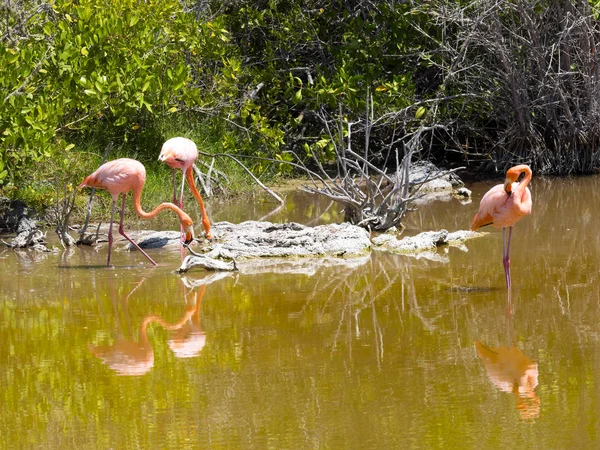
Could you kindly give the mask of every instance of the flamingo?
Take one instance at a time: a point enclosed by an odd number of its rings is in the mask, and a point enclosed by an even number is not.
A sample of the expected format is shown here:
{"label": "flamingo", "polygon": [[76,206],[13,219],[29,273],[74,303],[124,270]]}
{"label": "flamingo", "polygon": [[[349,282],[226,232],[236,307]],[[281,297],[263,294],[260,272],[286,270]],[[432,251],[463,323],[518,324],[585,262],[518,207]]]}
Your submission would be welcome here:
{"label": "flamingo", "polygon": [[192,220],[185,212],[172,203],[163,203],[150,212],[143,211],[140,203],[141,195],[146,179],[146,173],[144,165],[137,160],[126,158],[121,158],[103,164],[94,172],[83,180],[78,188],[93,187],[108,190],[112,197],[112,210],[109,231],[109,245],[107,263],[108,268],[110,264],[113,241],[112,231],[116,204],[119,194],[124,194],[120,216],[119,233],[123,236],[145,256],[156,267],[156,262],[133,241],[125,232],[123,228],[124,213],[127,193],[133,191],[134,210],[142,219],[151,219],[165,209],[171,209],[178,215],[181,225],[185,231],[185,242],[190,243],[194,237]]}
{"label": "flamingo", "polygon": [[[490,189],[482,198],[479,209],[472,222],[471,230],[475,231],[483,226],[490,225],[494,227],[503,229],[503,262],[507,287],[509,291],[511,286],[509,254],[513,227],[516,222],[524,216],[531,213],[532,204],[531,193],[527,186],[532,177],[532,171],[528,165],[519,165],[509,169],[506,174],[505,182]],[[523,173],[525,178],[520,182],[516,182]],[[508,239],[505,235],[508,227]]]}
{"label": "flamingo", "polygon": [[[182,137],[176,137],[168,140],[163,144],[159,157],[159,161],[165,162],[168,166],[172,168],[174,193],[174,203],[178,204],[180,208],[183,208],[183,194],[185,182],[187,178],[189,188],[200,206],[202,218],[202,224],[208,239],[212,238],[210,227],[210,223],[203,200],[195,184],[192,167],[198,156],[198,152],[196,144],[192,140]],[[183,173],[179,203],[177,202],[176,169],[181,169]]]}

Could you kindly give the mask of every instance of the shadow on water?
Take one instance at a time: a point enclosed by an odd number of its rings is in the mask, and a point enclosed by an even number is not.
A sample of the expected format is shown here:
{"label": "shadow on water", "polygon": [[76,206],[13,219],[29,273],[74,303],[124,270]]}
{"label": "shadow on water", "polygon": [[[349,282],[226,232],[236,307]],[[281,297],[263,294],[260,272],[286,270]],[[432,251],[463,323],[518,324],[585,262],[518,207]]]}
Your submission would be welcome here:
{"label": "shadow on water", "polygon": [[[64,270],[95,270],[104,269],[109,271],[112,270],[137,269],[143,268],[144,269],[151,269],[159,266],[153,266],[131,265],[117,265],[119,266],[112,265],[108,268],[105,263],[104,265],[58,265],[57,268]],[[168,267],[165,263],[162,267]]]}

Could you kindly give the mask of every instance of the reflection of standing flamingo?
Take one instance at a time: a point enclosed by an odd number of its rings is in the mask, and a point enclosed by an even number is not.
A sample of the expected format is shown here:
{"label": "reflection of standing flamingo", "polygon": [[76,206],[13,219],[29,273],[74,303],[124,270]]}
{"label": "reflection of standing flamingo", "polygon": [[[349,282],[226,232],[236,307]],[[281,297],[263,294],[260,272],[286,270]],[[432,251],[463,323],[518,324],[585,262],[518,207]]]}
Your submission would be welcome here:
{"label": "reflection of standing flamingo", "polygon": [[187,179],[189,188],[200,206],[202,218],[202,224],[208,239],[211,239],[210,221],[206,212],[203,200],[195,184],[193,170],[193,165],[198,156],[197,148],[195,143],[189,139],[181,137],[177,137],[167,140],[163,145],[159,157],[160,161],[164,162],[173,169],[174,203],[177,203],[176,169],[181,169],[183,173],[179,203],[179,207],[183,209],[183,194],[186,177]]}
{"label": "reflection of standing flamingo", "polygon": [[[505,271],[506,283],[509,290],[511,286],[509,253],[513,226],[520,218],[531,213],[532,202],[530,191],[527,186],[532,177],[532,170],[526,165],[518,165],[508,170],[504,184],[496,185],[485,194],[481,201],[479,210],[473,219],[470,229],[474,231],[483,226],[490,225],[494,227],[503,229],[503,263]],[[526,174],[521,182],[516,182],[521,174]],[[506,238],[506,228],[508,228],[508,242]]]}
{"label": "reflection of standing flamingo", "polygon": [[[180,320],[172,324],[167,322],[159,316],[153,315],[146,316],[140,325],[139,332],[139,341],[125,338],[121,333],[113,345],[90,346],[91,352],[119,375],[136,376],[144,375],[153,367],[154,361],[153,347],[148,338],[147,333],[148,326],[152,323],[157,323],[168,331],[178,330],[188,326],[187,323],[196,310],[196,308],[186,312]],[[191,332],[189,337],[184,336],[184,339],[169,340],[169,345],[177,357],[184,357],[197,356],[204,346],[206,340],[205,333],[200,332]]]}
{"label": "reflection of standing flamingo", "polygon": [[[512,315],[508,314],[506,318],[506,335],[507,345],[495,348],[489,347],[480,342],[475,342],[475,347],[478,355],[486,370],[488,377],[497,388],[504,392],[513,394],[515,401],[515,405],[520,414],[522,419],[538,418],[540,411],[540,400],[535,391],[538,381],[538,367],[536,363],[523,354],[516,344],[512,319]],[[510,290],[507,299],[510,308]]]}
{"label": "reflection of standing flamingo", "polygon": [[537,364],[524,355],[516,346],[509,347],[505,346],[494,348],[488,347],[479,342],[475,342],[476,351],[486,370],[489,379],[503,392],[512,393],[515,399],[516,407],[522,419],[538,418],[540,411],[540,400],[534,390],[538,383],[538,368]]}
{"label": "reflection of standing flamingo", "polygon": [[107,266],[110,266],[111,253],[113,241],[112,232],[116,202],[119,194],[123,194],[123,200],[120,217],[119,233],[135,246],[153,265],[157,265],[152,258],[137,245],[123,230],[123,224],[126,196],[129,191],[133,191],[134,208],[137,214],[144,219],[151,219],[164,209],[171,209],[178,215],[182,226],[186,233],[185,242],[189,244],[193,239],[193,224],[191,218],[179,208],[171,203],[162,203],[152,211],[148,213],[142,210],[140,200],[146,177],[145,167],[138,161],[126,158],[122,158],[105,163],[81,183],[79,188],[88,187],[94,187],[108,190],[112,197],[112,210],[109,231],[109,244]]}

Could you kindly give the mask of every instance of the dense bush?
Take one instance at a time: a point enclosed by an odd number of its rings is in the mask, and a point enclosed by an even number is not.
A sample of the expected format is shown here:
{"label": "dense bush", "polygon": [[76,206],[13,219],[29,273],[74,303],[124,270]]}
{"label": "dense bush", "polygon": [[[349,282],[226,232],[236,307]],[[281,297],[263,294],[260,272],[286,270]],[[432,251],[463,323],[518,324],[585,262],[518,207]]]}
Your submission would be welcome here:
{"label": "dense bush", "polygon": [[[122,152],[146,161],[154,160],[163,140],[173,134],[195,134],[189,130],[198,130],[221,151],[286,161],[317,154],[324,160],[333,156],[332,134],[325,131],[328,118],[342,118],[342,128],[353,122],[354,149],[360,149],[368,136],[373,160],[377,160],[378,150],[387,145],[403,146],[400,137],[422,125],[437,125],[423,135],[425,157],[490,162],[483,168],[495,170],[517,161],[530,162],[538,171],[562,173],[595,171],[600,165],[597,148],[600,138],[597,102],[597,23],[594,4],[564,0],[530,0],[514,3],[488,0],[481,2],[397,2],[265,0],[225,0],[201,2],[119,0],[111,2],[58,0],[52,3],[41,1],[3,2],[0,59],[0,185],[24,189],[39,179],[73,169],[73,159],[81,159],[81,166],[98,163],[80,155],[91,149],[99,153],[107,143],[116,143]],[[366,98],[372,99],[371,127],[366,127]],[[266,159],[253,161],[255,171],[268,169]],[[290,170],[287,164],[269,165],[279,171]]]}

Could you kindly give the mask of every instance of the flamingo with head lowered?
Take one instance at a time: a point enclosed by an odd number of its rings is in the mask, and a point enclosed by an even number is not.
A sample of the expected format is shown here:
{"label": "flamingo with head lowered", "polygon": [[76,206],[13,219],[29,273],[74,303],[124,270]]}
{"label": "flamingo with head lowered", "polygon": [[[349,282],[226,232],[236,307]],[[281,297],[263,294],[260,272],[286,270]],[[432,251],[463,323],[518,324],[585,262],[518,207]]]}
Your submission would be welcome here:
{"label": "flamingo with head lowered", "polygon": [[[505,182],[490,189],[482,198],[478,212],[472,220],[471,230],[475,231],[483,226],[490,225],[494,227],[503,229],[503,263],[505,271],[506,283],[509,290],[511,286],[509,254],[513,227],[516,222],[526,215],[530,215],[532,206],[531,192],[527,186],[532,177],[532,171],[528,165],[519,165],[509,169],[506,174]],[[516,181],[524,173],[524,177],[520,182]],[[508,228],[508,240],[506,234]]]}
{"label": "flamingo with head lowered", "polygon": [[143,211],[140,200],[146,177],[145,166],[139,161],[127,158],[121,158],[103,164],[94,172],[83,180],[78,188],[93,187],[108,190],[112,197],[112,208],[108,239],[109,243],[107,267],[110,266],[111,253],[113,242],[112,230],[116,203],[119,195],[124,194],[120,216],[119,233],[135,246],[155,267],[157,263],[133,241],[124,231],[123,224],[126,199],[128,191],[133,191],[134,210],[142,219],[151,219],[165,209],[170,209],[178,215],[182,227],[185,232],[185,242],[189,243],[194,239],[192,219],[185,212],[172,203],[163,203],[150,212]]}
{"label": "flamingo with head lowered", "polygon": [[[211,239],[210,221],[206,212],[203,200],[195,184],[193,169],[193,165],[198,156],[198,151],[196,145],[192,140],[182,137],[177,137],[167,140],[163,145],[159,157],[159,161],[165,162],[172,170],[173,175],[174,203],[178,203],[179,207],[183,209],[183,192],[186,179],[190,190],[198,202],[201,211],[202,219],[202,224],[206,234],[207,239]],[[183,173],[179,202],[177,201],[176,170],[181,169]]]}

